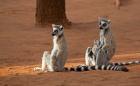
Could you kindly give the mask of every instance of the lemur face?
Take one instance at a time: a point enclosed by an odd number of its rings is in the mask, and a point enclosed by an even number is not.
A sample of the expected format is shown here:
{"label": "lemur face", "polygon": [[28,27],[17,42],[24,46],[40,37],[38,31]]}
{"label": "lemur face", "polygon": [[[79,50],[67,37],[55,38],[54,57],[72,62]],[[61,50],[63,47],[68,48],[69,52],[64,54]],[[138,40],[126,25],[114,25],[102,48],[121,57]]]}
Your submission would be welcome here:
{"label": "lemur face", "polygon": [[52,31],[52,36],[59,36],[63,34],[63,26],[61,25],[52,24],[53,32]]}
{"label": "lemur face", "polygon": [[108,29],[111,21],[106,18],[99,18],[99,26],[100,30],[104,30]]}

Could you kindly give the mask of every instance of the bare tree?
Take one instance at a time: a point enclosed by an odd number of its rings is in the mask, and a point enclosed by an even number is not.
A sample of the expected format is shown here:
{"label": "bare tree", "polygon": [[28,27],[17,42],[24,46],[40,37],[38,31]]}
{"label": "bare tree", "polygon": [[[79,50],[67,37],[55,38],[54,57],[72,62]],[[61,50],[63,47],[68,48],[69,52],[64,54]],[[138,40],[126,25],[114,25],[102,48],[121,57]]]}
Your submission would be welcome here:
{"label": "bare tree", "polygon": [[65,0],[37,0],[36,5],[37,6],[36,11],[36,24],[39,25],[46,25],[50,23],[61,24],[70,24],[70,23],[67,18],[66,16],[65,9]]}

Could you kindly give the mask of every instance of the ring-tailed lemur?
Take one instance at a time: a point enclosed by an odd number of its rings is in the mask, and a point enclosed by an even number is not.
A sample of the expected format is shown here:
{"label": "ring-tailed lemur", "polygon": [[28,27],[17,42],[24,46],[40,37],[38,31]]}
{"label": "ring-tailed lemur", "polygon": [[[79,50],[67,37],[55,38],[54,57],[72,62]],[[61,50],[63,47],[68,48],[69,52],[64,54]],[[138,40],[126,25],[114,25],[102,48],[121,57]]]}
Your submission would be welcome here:
{"label": "ring-tailed lemur", "polygon": [[[127,72],[128,70],[125,66],[121,66],[109,64],[109,60],[111,59],[115,52],[115,42],[114,42],[112,34],[109,27],[110,21],[111,20],[101,19],[99,21],[100,35],[100,39],[96,41],[95,42],[95,46],[94,44],[93,48],[88,47],[86,51],[85,57],[86,65],[80,65],[73,68],[70,68],[70,71],[81,71],[96,70],[108,70],[123,71]],[[102,58],[103,57],[105,58]]]}
{"label": "ring-tailed lemur", "polygon": [[106,18],[100,18],[99,21],[100,35],[100,39],[95,41],[93,46],[92,48],[90,47],[87,48],[85,55],[85,61],[86,65],[95,66],[108,65],[121,66],[133,64],[140,64],[140,61],[136,61],[124,62],[120,63],[122,62],[117,63],[113,62],[115,63],[109,63],[109,62],[114,55],[115,54],[115,50],[116,48],[114,39],[111,31],[109,25],[110,27],[110,20],[109,20]]}
{"label": "ring-tailed lemur", "polygon": [[99,40],[96,40],[94,43],[92,50],[94,57],[96,58],[95,61],[96,64],[94,65],[102,65],[106,64],[105,65],[109,63],[110,59],[114,56],[115,52],[116,46],[112,33],[110,27],[110,23],[111,21],[105,18],[99,18],[99,27],[100,31],[99,34],[100,32],[99,36]]}
{"label": "ring-tailed lemur", "polygon": [[64,66],[66,62],[67,58],[67,46],[64,35],[63,27],[62,25],[58,25],[52,24],[53,32],[52,31],[53,41],[53,48],[50,55],[48,52],[49,51],[45,51],[42,58],[42,65],[43,66],[34,68],[35,72],[36,70],[41,72],[50,71],[50,72],[57,71],[62,71],[64,70]]}
{"label": "ring-tailed lemur", "polygon": [[50,55],[48,51],[45,51],[42,58],[42,65],[43,66],[34,68],[34,71],[46,72],[48,71],[52,72],[53,71],[81,71],[96,70],[111,70],[122,71],[126,71],[128,70],[124,67],[120,67],[111,65],[107,66],[106,65],[98,66],[94,67],[96,66],[77,66],[68,68],[64,67],[67,57],[67,45],[64,37],[63,26],[61,25],[53,25],[55,24],[52,25],[53,29],[53,34],[52,32],[53,40],[53,48],[51,52],[51,53]]}

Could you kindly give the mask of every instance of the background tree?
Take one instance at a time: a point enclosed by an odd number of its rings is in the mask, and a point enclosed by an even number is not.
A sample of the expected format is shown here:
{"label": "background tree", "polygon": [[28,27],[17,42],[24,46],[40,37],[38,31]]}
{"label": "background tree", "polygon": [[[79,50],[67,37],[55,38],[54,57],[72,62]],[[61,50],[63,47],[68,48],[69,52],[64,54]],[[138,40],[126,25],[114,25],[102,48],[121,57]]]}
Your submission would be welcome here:
{"label": "background tree", "polygon": [[70,24],[70,23],[67,18],[66,16],[65,9],[65,0],[37,0],[36,5],[37,5],[36,12],[36,24],[39,25],[46,25],[50,23],[51,25],[51,23],[60,24]]}

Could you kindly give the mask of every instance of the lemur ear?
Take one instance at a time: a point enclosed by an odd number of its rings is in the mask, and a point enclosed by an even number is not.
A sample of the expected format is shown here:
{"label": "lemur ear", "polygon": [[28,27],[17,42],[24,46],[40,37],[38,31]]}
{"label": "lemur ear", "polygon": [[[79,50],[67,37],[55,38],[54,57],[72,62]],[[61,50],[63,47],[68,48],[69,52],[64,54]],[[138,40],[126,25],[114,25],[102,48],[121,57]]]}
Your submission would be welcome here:
{"label": "lemur ear", "polygon": [[100,25],[101,18],[102,17],[98,16],[98,24]]}
{"label": "lemur ear", "polygon": [[54,25],[56,24],[52,24],[52,27],[56,26]]}
{"label": "lemur ear", "polygon": [[98,21],[102,20],[101,19],[100,15],[99,17],[98,15]]}
{"label": "lemur ear", "polygon": [[108,20],[109,25],[111,22],[111,20]]}
{"label": "lemur ear", "polygon": [[61,24],[60,26],[60,30],[63,30],[63,26]]}

